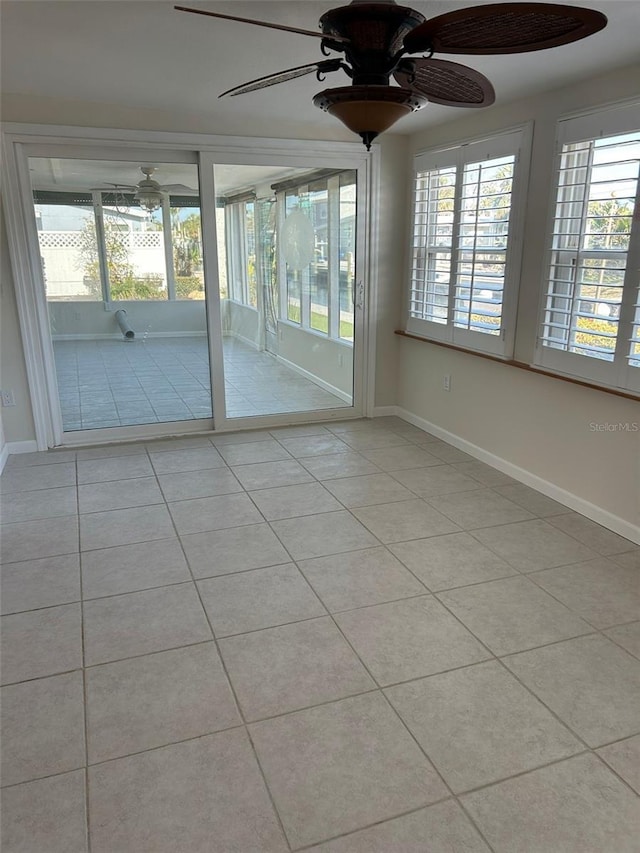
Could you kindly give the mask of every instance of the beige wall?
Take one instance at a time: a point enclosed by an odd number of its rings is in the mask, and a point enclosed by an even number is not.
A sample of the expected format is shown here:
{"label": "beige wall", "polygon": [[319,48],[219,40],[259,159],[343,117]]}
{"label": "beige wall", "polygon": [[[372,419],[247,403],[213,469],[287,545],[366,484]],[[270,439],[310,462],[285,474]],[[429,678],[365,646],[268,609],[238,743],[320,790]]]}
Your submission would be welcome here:
{"label": "beige wall", "polygon": [[9,258],[7,240],[2,208],[0,207],[0,388],[14,391],[16,407],[4,408],[2,413],[5,442],[35,441],[35,432],[26,371],[13,279]]}
{"label": "beige wall", "polygon": [[[498,364],[474,356],[407,339],[400,339],[398,370],[399,383],[397,403],[406,410],[634,525],[640,518],[640,432],[593,432],[590,423],[640,423],[640,406],[636,402]],[[545,229],[549,210],[555,125],[559,115],[635,95],[640,91],[640,66],[627,69],[502,108],[494,108],[410,137],[410,153],[503,129],[523,121],[535,120],[533,149],[525,228],[525,244],[520,287],[516,359],[530,363],[534,348],[539,288],[543,274]],[[451,374],[451,392],[443,392],[442,376]]]}
{"label": "beige wall", "polygon": [[392,332],[401,325],[403,304],[403,288],[405,276],[404,256],[407,242],[408,202],[406,195],[409,156],[408,137],[393,135],[383,135],[380,139],[381,155],[379,185],[379,197],[378,216],[373,233],[378,235],[372,249],[372,256],[377,266],[378,291],[376,304],[372,312],[376,338],[375,382],[374,405],[380,407],[396,404],[398,361],[398,339]]}
{"label": "beige wall", "polygon": [[[407,340],[401,345],[401,369],[399,377],[399,401],[404,409],[494,455],[632,524],[638,524],[640,517],[640,432],[611,430],[597,431],[596,424],[640,424],[640,405],[636,402],[419,341]],[[442,376],[451,375],[451,392],[445,392],[442,386]]]}

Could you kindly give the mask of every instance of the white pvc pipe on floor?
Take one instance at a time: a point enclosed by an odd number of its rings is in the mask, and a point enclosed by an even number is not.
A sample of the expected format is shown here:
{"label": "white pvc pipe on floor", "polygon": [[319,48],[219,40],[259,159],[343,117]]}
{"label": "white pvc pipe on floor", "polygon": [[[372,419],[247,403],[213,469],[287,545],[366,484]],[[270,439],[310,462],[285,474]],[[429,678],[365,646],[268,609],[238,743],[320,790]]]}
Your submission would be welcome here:
{"label": "white pvc pipe on floor", "polygon": [[135,336],[135,332],[131,328],[128,323],[126,317],[127,313],[125,309],[120,309],[115,312],[115,318],[126,340],[133,340]]}

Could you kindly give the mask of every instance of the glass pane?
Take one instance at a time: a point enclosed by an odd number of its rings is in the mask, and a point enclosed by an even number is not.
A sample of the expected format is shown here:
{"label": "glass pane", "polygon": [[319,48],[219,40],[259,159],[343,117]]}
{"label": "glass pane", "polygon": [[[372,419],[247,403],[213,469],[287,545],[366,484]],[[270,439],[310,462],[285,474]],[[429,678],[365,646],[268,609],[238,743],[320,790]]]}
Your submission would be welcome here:
{"label": "glass pane", "polygon": [[[627,257],[638,188],[640,165],[640,132],[563,146],[561,155],[560,174],[552,247],[552,254],[543,335],[543,345],[589,357],[614,362],[620,313],[627,268]],[[628,357],[630,364],[636,365],[636,339],[630,342]],[[634,323],[633,338],[638,333]]]}
{"label": "glass pane", "polygon": [[354,285],[356,242],[356,173],[352,171],[340,174],[339,191],[339,259],[340,268],[339,275],[339,337],[353,342],[354,334]]}
{"label": "glass pane", "polygon": [[219,205],[243,207],[239,219],[225,213],[224,246],[219,245],[219,267],[223,269],[223,251],[227,259],[226,268],[234,277],[231,295],[221,289],[227,417],[234,418],[340,408],[352,405],[353,383],[353,341],[354,329],[353,296],[356,245],[355,172],[330,172],[310,168],[286,169],[280,166],[215,165],[214,176]]}
{"label": "glass pane", "polygon": [[327,180],[318,183],[314,183],[305,200],[305,205],[315,233],[315,245],[313,258],[309,267],[310,328],[327,335],[329,331],[329,304],[328,295],[329,259],[329,224],[328,191]]}
{"label": "glass pane", "polygon": [[85,205],[36,203],[34,206],[42,267],[48,301],[99,301],[103,299],[99,265],[95,219],[92,205],[89,200]]}
{"label": "glass pane", "polygon": [[212,418],[206,314],[205,310],[197,166],[181,164],[158,164],[150,175],[161,189],[146,198],[147,207],[142,207],[137,184],[146,178],[137,162],[31,158],[29,163],[64,431],[71,431]]}
{"label": "glass pane", "polygon": [[247,300],[252,307],[257,307],[257,286],[256,263],[255,213],[255,206],[254,202],[246,202],[244,208],[246,255]]}
{"label": "glass pane", "polygon": [[[287,319],[295,323],[301,324],[302,271],[298,269],[293,269],[288,263],[286,266],[286,294],[287,304],[286,315]],[[285,192],[284,200],[285,204],[285,221],[296,211],[300,210],[300,204],[301,200],[297,191]]]}
{"label": "glass pane", "polygon": [[499,335],[501,328],[502,310],[511,204],[511,198],[515,158],[508,156],[465,166],[463,173],[461,221],[458,241],[459,251],[456,281],[454,324],[459,327],[486,334]]}
{"label": "glass pane", "polygon": [[122,201],[102,205],[109,291],[111,301],[143,301],[168,299],[163,222],[163,211],[160,209],[150,214],[137,205],[127,203],[123,197]]}
{"label": "glass pane", "polygon": [[200,209],[196,207],[170,207],[171,225],[171,238],[173,250],[173,267],[175,280],[176,300],[201,300],[205,299]]}
{"label": "glass pane", "polygon": [[413,235],[410,316],[442,324],[447,324],[451,266],[451,250],[453,245],[454,207],[456,180],[456,167],[446,167],[417,174],[415,185],[415,207]]}

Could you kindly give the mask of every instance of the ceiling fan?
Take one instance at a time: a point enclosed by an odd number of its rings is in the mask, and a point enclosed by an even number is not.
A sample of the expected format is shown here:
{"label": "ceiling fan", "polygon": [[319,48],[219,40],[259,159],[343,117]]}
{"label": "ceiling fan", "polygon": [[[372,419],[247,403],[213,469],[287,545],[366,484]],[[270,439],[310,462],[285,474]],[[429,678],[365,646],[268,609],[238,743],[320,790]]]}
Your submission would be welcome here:
{"label": "ceiling fan", "polygon": [[148,166],[141,166],[140,169],[144,177],[137,185],[109,184],[94,188],[101,191],[121,191],[125,190],[134,191],[134,200],[142,207],[151,213],[162,205],[163,198],[167,194],[173,194],[196,195],[196,190],[183,184],[173,184],[161,185],[151,176],[157,171],[156,167]]}
{"label": "ceiling fan", "polygon": [[[236,96],[314,73],[323,82],[326,74],[341,70],[351,78],[351,85],[322,91],[314,97],[313,103],[342,121],[350,130],[359,134],[368,150],[377,135],[392,126],[399,119],[429,102],[460,107],[487,107],[495,101],[495,92],[489,80],[478,71],[455,62],[432,58],[434,53],[479,55],[520,53],[560,46],[592,35],[607,26],[607,17],[598,11],[575,6],[542,3],[510,2],[460,9],[428,19],[418,11],[399,5],[393,0],[353,0],[350,4],[326,11],[319,20],[320,32],[176,5],[177,10],[320,38],[322,54],[328,57],[330,51],[344,53],[344,58],[334,57],[281,71],[253,80],[224,92],[220,96]],[[391,76],[398,85],[390,84]]]}

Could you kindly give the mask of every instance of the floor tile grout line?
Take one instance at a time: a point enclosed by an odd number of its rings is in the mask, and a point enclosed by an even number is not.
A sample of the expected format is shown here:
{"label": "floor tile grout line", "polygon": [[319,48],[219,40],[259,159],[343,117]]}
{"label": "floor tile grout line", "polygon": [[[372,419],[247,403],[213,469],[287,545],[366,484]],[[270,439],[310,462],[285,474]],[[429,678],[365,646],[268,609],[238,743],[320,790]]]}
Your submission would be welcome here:
{"label": "floor tile grout line", "polygon": [[[379,690],[388,706],[416,745],[421,754],[423,754],[437,776],[442,782],[446,790],[453,794],[451,789],[437,767],[419,743],[398,712],[389,700],[384,691],[371,671],[336,621],[332,613],[328,613],[336,629],[343,638],[344,641],[352,651]],[[474,821],[472,821],[473,825],[479,830]],[[484,835],[480,833],[481,836],[484,840]],[[489,845],[490,849],[494,849]]]}
{"label": "floor tile grout line", "polygon": [[384,688],[381,692],[387,704],[420,751],[425,757],[439,778],[446,789],[456,801],[476,830],[492,852],[494,849],[490,844],[478,825],[460,801],[458,795],[454,792],[436,763],[429,755],[427,751],[419,741],[417,737],[412,731],[398,710],[386,694]]}
{"label": "floor tile grout line", "polygon": [[[542,585],[538,583],[532,575],[538,574],[536,572],[525,575],[533,582],[536,587],[544,592],[557,602],[579,618],[581,619],[595,631],[601,633],[603,629],[596,625],[586,616],[564,602],[553,592],[548,590]],[[614,627],[618,627],[618,625],[611,625],[613,626],[608,626],[603,630],[609,630]],[[580,565],[579,563],[577,564],[569,564],[568,568],[572,565]],[[555,568],[566,568],[565,566]],[[630,620],[634,622],[638,620]]]}
{"label": "floor tile grout line", "polygon": [[[488,647],[486,643],[479,638],[445,603],[437,599],[440,603],[461,626],[466,630],[486,649],[490,656],[490,660],[498,662],[502,668],[510,675],[538,702],[549,711],[556,720],[558,722],[581,742],[587,749],[591,749],[582,736],[578,735],[560,716],[514,673],[507,667],[503,660],[499,657]],[[543,648],[551,645],[555,645],[575,639],[577,637],[573,637],[556,641],[552,643],[546,644]],[[510,653],[515,655],[528,652],[542,647],[536,647],[533,649],[529,649],[518,652]],[[578,638],[585,636],[592,636],[600,632],[595,631],[584,635],[578,635]],[[502,657],[510,656],[509,654]]]}
{"label": "floor tile grout line", "polygon": [[[561,642],[566,642],[566,640],[560,640],[562,641],[557,641],[558,643]],[[534,697],[538,700],[536,701],[541,701],[538,697]],[[514,674],[509,671],[511,675],[515,675]],[[563,723],[563,725],[564,725],[566,726],[567,725]],[[315,617],[318,618],[322,618],[320,617]],[[609,626],[612,627],[616,627],[614,626]],[[528,772],[532,772],[530,771],[525,771]],[[495,784],[499,784],[497,783],[492,783]],[[347,511],[349,511],[348,509],[347,507]],[[361,549],[357,549],[355,550],[359,550]],[[383,547],[385,547],[384,544]],[[468,627],[467,630],[469,630]],[[609,628],[606,629],[609,630]],[[21,561],[16,561],[19,562]],[[565,606],[567,605],[562,605]],[[313,707],[315,706],[310,706]],[[180,538],[179,536],[178,538]],[[294,560],[293,562],[295,562]],[[570,607],[569,609],[571,609]],[[533,695],[535,695],[534,693]],[[337,701],[339,701],[338,699]],[[542,704],[544,704],[543,702]],[[466,626],[465,627],[466,629]],[[526,685],[525,686],[526,688]]]}
{"label": "floor tile grout line", "polygon": [[220,649],[218,640],[208,612],[206,608],[199,588],[194,576],[174,520],[171,516],[173,526],[191,576],[191,580],[207,622],[217,654],[236,708],[239,719],[249,743],[277,822],[287,847],[291,851],[291,845],[285,829],[282,817],[276,805],[275,800],[268,783],[265,772],[261,764],[252,738],[245,718],[244,713],[225,661]]}
{"label": "floor tile grout line", "polygon": [[305,853],[305,851],[313,850],[319,845],[323,845],[332,843],[338,840],[351,838],[361,832],[367,831],[383,825],[388,822],[408,817],[419,812],[452,800],[455,801],[455,797],[450,795],[439,799],[426,805],[421,805],[417,807],[400,813],[389,818],[384,818],[354,830],[352,830],[301,846],[294,848],[293,853]]}
{"label": "floor tile grout line", "polygon": [[[626,652],[634,658],[640,661],[640,656],[635,652],[631,651],[614,638],[608,636],[607,631],[613,630],[613,628],[607,628],[600,631],[600,632],[604,637],[615,645],[622,650]],[[636,621],[622,625],[618,626],[614,626],[614,628],[621,627],[625,627],[628,625],[633,625],[637,624],[637,619]]]}
{"label": "floor tile grout line", "polygon": [[[596,552],[600,556],[607,558],[614,557],[619,554],[634,550],[632,548],[606,554],[592,545],[585,545],[585,543],[572,533],[568,532],[561,528],[549,522],[556,530],[565,534],[565,535]],[[585,519],[600,528],[606,533],[617,536],[625,541],[635,545],[633,542],[601,525],[581,513],[568,508],[568,512],[558,515],[568,515],[570,514],[582,519]],[[552,516],[549,518],[555,518],[560,516]]]}
{"label": "floor tile grout line", "polygon": [[76,476],[76,498],[78,514],[78,563],[80,598],[80,633],[82,674],[83,720],[84,760],[85,764],[84,769],[85,793],[84,803],[85,807],[85,818],[84,825],[87,848],[87,853],[91,853],[90,810],[90,800],[88,764],[89,744],[88,697],[88,689],[86,672],[85,633],[83,590],[83,573],[81,543],[81,531],[79,515],[80,492],[78,483],[79,475],[77,457],[75,462]]}
{"label": "floor tile grout line", "polygon": [[468,630],[489,652],[492,660],[496,661],[507,674],[512,676],[528,693],[550,713],[561,726],[567,730],[590,751],[591,748],[585,739],[580,735],[566,722],[562,719],[558,713],[554,710],[545,702],[515,673],[510,670],[504,662],[503,658],[509,656],[531,652],[539,648],[545,648],[549,646],[557,645],[586,636],[593,636],[598,632],[592,632],[585,635],[578,635],[578,637],[565,638],[542,646],[515,652],[499,657],[472,631],[459,618],[444,602],[440,602],[460,624]]}
{"label": "floor tile grout line", "polygon": [[[618,770],[608,763],[604,757],[599,754],[598,750],[599,750],[616,743],[620,743],[622,741],[617,741],[612,744],[607,744],[600,747],[592,748],[591,752],[600,762],[606,769],[612,773],[634,794],[636,798],[640,799],[640,793],[631,784],[628,780],[624,778]],[[629,737],[635,737],[638,735],[633,735]],[[622,740],[628,739],[627,737]]]}
{"label": "floor tile grout line", "polygon": [[242,721],[238,721],[237,723],[220,728],[216,728],[206,731],[194,735],[160,743],[130,752],[120,754],[116,754],[89,763],[86,767],[87,771],[115,762],[165,749],[169,747],[178,746],[205,738],[224,734],[228,732],[244,730],[246,726]]}

